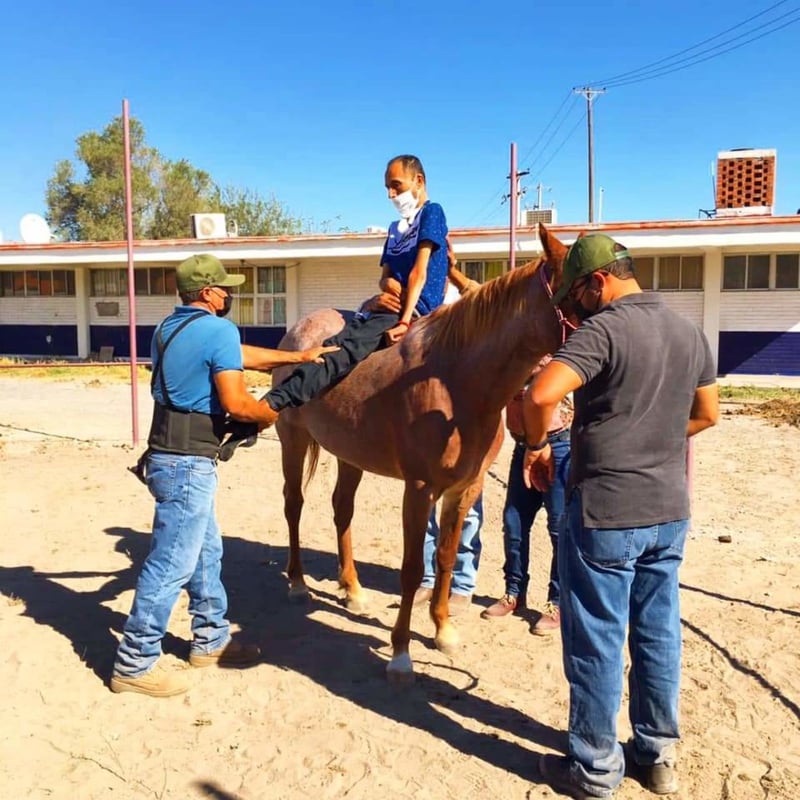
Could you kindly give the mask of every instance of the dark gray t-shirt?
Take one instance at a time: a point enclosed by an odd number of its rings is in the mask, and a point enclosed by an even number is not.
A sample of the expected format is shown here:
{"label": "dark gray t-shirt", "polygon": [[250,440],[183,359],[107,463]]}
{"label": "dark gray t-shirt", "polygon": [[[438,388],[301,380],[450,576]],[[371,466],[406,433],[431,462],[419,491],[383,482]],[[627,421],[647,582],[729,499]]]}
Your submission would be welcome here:
{"label": "dark gray t-shirt", "polygon": [[619,298],[585,321],[556,353],[553,359],[572,367],[584,383],[575,393],[575,417],[572,428],[572,453],[570,486],[581,488],[584,526],[601,529],[643,527],[689,517],[689,502],[686,484],[686,430],[696,388],[715,383],[716,373],[708,342],[698,326],[669,309],[657,293],[637,293]]}

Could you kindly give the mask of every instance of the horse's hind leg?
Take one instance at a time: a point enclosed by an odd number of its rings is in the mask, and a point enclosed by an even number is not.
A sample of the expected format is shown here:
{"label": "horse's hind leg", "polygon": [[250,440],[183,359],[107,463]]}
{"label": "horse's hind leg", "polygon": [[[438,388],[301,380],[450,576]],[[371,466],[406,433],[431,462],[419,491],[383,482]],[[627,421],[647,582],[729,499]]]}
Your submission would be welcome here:
{"label": "horse's hind leg", "polygon": [[286,570],[289,581],[289,600],[296,602],[305,602],[309,595],[304,576],[301,558],[299,529],[301,514],[304,502],[302,482],[305,456],[312,439],[306,429],[295,425],[279,425],[279,432],[282,448],[282,464],[284,479],[284,512],[289,532],[289,556]]}
{"label": "horse's hind leg", "polygon": [[354,511],[354,502],[355,494],[363,475],[363,471],[345,462],[338,460],[338,476],[332,499],[337,538],[339,563],[339,584],[345,591],[345,605],[351,612],[364,613],[367,609],[367,595],[359,582],[353,556],[351,523]]}

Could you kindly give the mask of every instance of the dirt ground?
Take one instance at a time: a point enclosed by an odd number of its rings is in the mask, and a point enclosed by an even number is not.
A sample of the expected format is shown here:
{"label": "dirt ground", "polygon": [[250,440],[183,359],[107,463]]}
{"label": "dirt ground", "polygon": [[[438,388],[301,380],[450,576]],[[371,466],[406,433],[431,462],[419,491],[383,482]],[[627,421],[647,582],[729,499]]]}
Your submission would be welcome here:
{"label": "dirt ground", "polygon": [[[533,614],[485,622],[478,613],[503,592],[501,514],[510,449],[508,441],[486,480],[483,558],[473,607],[457,622],[464,645],[452,660],[434,650],[427,610],[414,611],[412,650],[418,680],[409,689],[392,689],[384,675],[399,586],[401,485],[367,475],[357,497],[355,552],[372,605],[366,616],[351,615],[340,603],[330,502],[335,464],[325,455],[307,496],[303,522],[305,565],[314,599],[306,606],[288,605],[283,570],[287,554],[277,436],[270,432],[220,468],[219,516],[225,536],[225,580],[230,594],[230,618],[246,638],[261,643],[265,661],[250,670],[197,670],[188,694],[165,700],[109,693],[106,683],[151,528],[152,502],[145,489],[124,469],[134,461],[129,387],[77,376],[69,382],[0,378],[0,464],[5,522],[0,544],[0,627],[5,656],[0,661],[0,794],[7,798],[260,800],[264,798],[553,798],[536,771],[539,753],[564,750],[568,694],[561,667],[559,638],[532,637]],[[693,528],[681,577],[684,651],[679,797],[694,800],[797,800],[800,796],[800,490],[800,429],[726,412],[719,426],[696,439],[693,462]],[[542,518],[534,531],[530,605],[543,604],[550,551]],[[173,613],[163,659],[176,668],[187,658],[189,629],[185,597]],[[146,438],[149,409],[148,387],[139,385],[140,432]],[[652,796],[628,778],[615,796],[622,800]],[[623,706],[619,729],[621,740],[630,734]]]}

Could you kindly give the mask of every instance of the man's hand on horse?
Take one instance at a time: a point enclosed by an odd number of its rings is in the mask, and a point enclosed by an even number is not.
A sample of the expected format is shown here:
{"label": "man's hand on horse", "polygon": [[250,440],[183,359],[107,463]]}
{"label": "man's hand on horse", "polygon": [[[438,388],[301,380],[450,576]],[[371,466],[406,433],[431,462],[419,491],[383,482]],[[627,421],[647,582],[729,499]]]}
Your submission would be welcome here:
{"label": "man's hand on horse", "polygon": [[383,292],[369,299],[362,304],[361,309],[363,311],[383,313],[395,313],[399,314],[401,310],[401,301],[400,296],[390,292]]}
{"label": "man's hand on horse", "polygon": [[536,450],[526,449],[523,465],[523,478],[526,489],[535,488],[542,493],[548,491],[554,479],[554,461],[550,445],[546,444],[542,449]]}
{"label": "man's hand on horse", "polygon": [[320,364],[324,363],[323,355],[340,350],[340,346],[319,346],[313,347],[307,350],[303,351],[303,362],[314,362]]}

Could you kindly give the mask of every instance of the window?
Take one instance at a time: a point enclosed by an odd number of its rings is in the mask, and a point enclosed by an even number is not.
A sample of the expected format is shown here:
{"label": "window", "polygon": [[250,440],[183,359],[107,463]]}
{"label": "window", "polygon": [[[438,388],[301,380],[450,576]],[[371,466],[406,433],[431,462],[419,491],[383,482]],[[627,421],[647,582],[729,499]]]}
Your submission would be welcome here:
{"label": "window", "polygon": [[462,270],[467,277],[480,283],[484,283],[493,279],[505,273],[508,269],[508,260],[502,259],[498,260],[478,261],[465,261],[462,265]]}
{"label": "window", "polygon": [[634,266],[637,278],[643,289],[656,289],[660,291],[674,291],[681,290],[685,291],[702,290],[703,286],[703,280],[704,260],[702,255],[693,256],[683,255],[665,255],[663,256],[643,258],[638,257],[634,258]]}
{"label": "window", "polygon": [[770,259],[769,255],[757,255],[748,257],[747,272],[747,289],[769,289],[769,277]]}
{"label": "window", "polygon": [[[134,268],[134,294],[141,296],[170,296],[177,293],[175,269],[168,267]],[[90,270],[91,296],[108,297],[117,297],[126,296],[128,291],[128,268],[115,268],[113,269],[96,269]]]}
{"label": "window", "polygon": [[256,266],[243,264],[239,267],[226,268],[227,274],[241,274],[246,278],[241,285],[233,289],[234,298],[230,318],[237,325],[253,325],[286,326],[286,268],[282,266]]}
{"label": "window", "polygon": [[634,259],[634,268],[637,280],[642,289],[651,290],[654,288],[655,258],[651,257],[646,257],[642,258],[638,257]]}
{"label": "window", "polygon": [[745,288],[745,283],[747,256],[725,256],[723,266],[723,290],[736,290]]}
{"label": "window", "polygon": [[800,288],[800,254],[778,254],[776,257],[775,289],[795,289]]}
{"label": "window", "polygon": [[680,256],[668,256],[659,258],[658,281],[659,290],[676,290],[680,288]]}
{"label": "window", "polygon": [[800,288],[800,254],[796,253],[762,254],[730,255],[723,258],[723,290],[747,290],[796,289]]}
{"label": "window", "polygon": [[75,296],[75,275],[74,271],[68,270],[54,270],[52,274],[53,276],[53,281],[52,283],[54,296]]}
{"label": "window", "polygon": [[681,289],[686,290],[703,290],[703,255],[696,256],[683,256],[681,259]]}
{"label": "window", "polygon": [[6,297],[41,296],[75,296],[75,283],[74,270],[25,270],[27,271],[0,272],[0,296]]}

